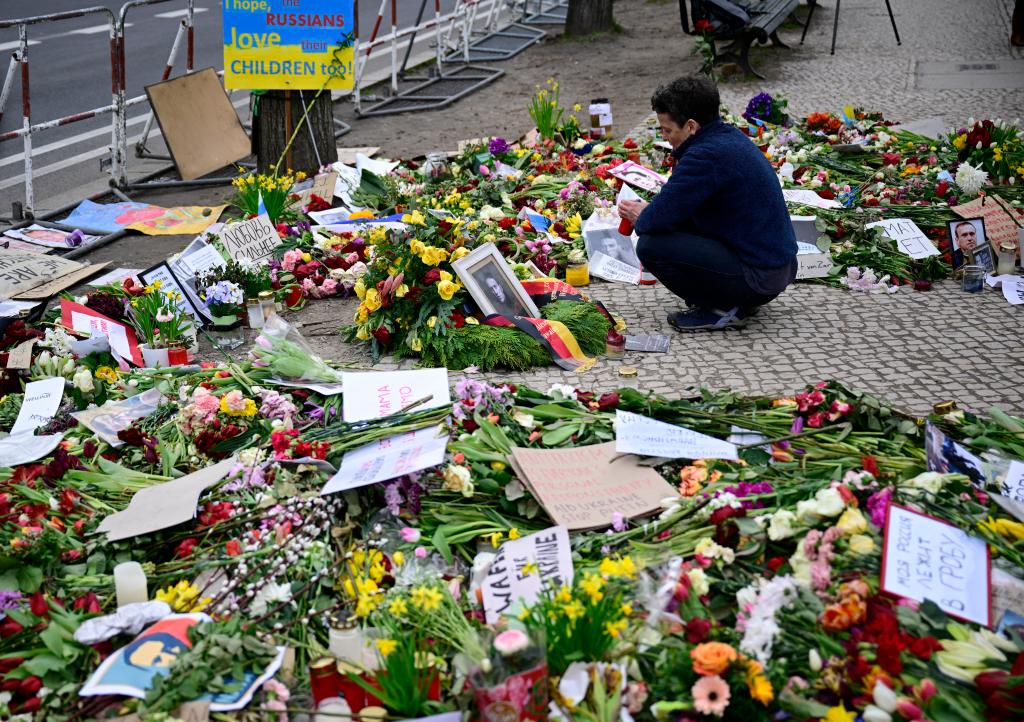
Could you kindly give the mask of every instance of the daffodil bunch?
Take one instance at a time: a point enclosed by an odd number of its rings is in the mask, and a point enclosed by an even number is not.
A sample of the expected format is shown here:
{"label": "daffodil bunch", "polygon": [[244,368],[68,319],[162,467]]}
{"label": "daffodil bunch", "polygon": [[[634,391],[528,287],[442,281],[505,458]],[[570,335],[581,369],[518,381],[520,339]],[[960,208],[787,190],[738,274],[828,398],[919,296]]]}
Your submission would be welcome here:
{"label": "daffodil bunch", "polygon": [[196,584],[183,579],[176,584],[156,591],[156,600],[166,602],[174,612],[200,612],[212,601],[209,597],[200,598],[200,589]]}
{"label": "daffodil bunch", "polygon": [[261,204],[273,223],[277,223],[284,216],[289,214],[297,199],[297,195],[292,192],[294,184],[305,179],[307,174],[301,172],[293,173],[290,169],[284,175],[269,175],[257,174],[241,169],[243,174],[233,179],[232,184],[236,190],[232,203],[242,210],[246,218],[259,215]]}
{"label": "daffodil bunch", "polygon": [[130,304],[130,314],[135,330],[139,332],[145,343],[155,348],[167,348],[183,342],[185,335],[192,327],[191,317],[181,308],[182,297],[179,291],[162,291],[162,282],[158,280],[152,284],[145,286],[142,294],[133,298]]}
{"label": "daffodil bunch", "polygon": [[527,107],[528,112],[536,127],[541,138],[547,140],[553,140],[562,125],[562,119],[566,111],[560,104],[560,87],[558,82],[553,79],[549,78],[544,88],[537,86],[535,94],[531,97]]}
{"label": "daffodil bunch", "polygon": [[638,569],[632,557],[603,558],[597,572],[587,571],[575,578],[573,584],[544,590],[536,603],[526,608],[520,615],[520,619],[533,633],[542,634],[547,641],[547,656],[552,675],[562,675],[573,660],[614,661],[616,646],[628,636],[633,620],[634,611],[626,596],[630,584],[636,577]]}

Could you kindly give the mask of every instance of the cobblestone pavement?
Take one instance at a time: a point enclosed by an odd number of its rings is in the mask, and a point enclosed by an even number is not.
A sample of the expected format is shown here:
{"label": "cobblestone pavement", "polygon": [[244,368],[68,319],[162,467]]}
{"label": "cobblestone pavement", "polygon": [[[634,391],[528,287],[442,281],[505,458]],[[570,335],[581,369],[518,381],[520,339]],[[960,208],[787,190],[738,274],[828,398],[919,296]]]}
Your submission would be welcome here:
{"label": "cobblestone pavement", "polygon": [[[1011,307],[997,290],[971,295],[962,293],[956,283],[947,280],[928,293],[903,288],[894,295],[871,295],[799,282],[768,306],[744,330],[684,335],[674,332],[665,320],[680,304],[663,286],[639,287],[597,282],[587,290],[625,320],[631,333],[665,333],[672,342],[668,354],[628,353],[623,363],[602,359],[586,374],[569,373],[552,366],[524,373],[494,372],[476,377],[527,383],[542,389],[555,382],[601,391],[616,387],[618,367],[624,363],[638,367],[641,389],[677,396],[701,386],[767,394],[790,393],[818,380],[836,379],[858,389],[879,394],[910,413],[926,414],[936,400],[955,399],[964,408],[983,409],[993,404],[1024,413],[1024,366],[1020,359],[1023,307]],[[1006,61],[1024,66],[1020,51],[1009,46],[1009,21],[1013,0],[892,0],[903,45],[895,44],[883,0],[848,0],[842,4],[836,55],[829,56],[834,4],[819,5],[804,45],[799,46],[800,27],[783,29],[781,35],[793,49],[765,48],[755,52],[754,65],[768,80],[727,80],[721,83],[722,101],[738,114],[758,91],[784,92],[795,114],[837,109],[847,102],[882,111],[892,118],[904,121],[939,116],[949,124],[965,122],[968,116],[1014,118],[1024,110],[1024,92],[1019,88],[981,88],[984,83],[950,74],[947,88],[923,88],[919,72],[926,61]],[[353,301],[334,301],[305,329],[315,346],[327,357],[369,366],[366,350],[341,343],[330,325],[354,312]],[[412,367],[415,362],[384,359],[373,368]]]}

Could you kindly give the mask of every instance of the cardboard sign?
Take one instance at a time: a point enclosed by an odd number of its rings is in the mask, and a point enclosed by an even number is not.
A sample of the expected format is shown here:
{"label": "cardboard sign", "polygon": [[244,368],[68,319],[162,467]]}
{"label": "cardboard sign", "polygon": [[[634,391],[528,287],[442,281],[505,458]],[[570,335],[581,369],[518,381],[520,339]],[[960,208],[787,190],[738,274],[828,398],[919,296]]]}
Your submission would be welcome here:
{"label": "cardboard sign", "polygon": [[615,426],[616,440],[616,452],[621,453],[670,458],[703,459],[707,458],[734,460],[738,459],[737,450],[734,444],[688,429],[645,417],[631,412],[617,410]]}
{"label": "cardboard sign", "polygon": [[983,540],[968,535],[959,527],[892,503],[888,509],[884,534],[881,586],[883,592],[921,602],[929,599],[950,615],[985,626],[991,626],[990,594],[990,561],[988,548]]}
{"label": "cardboard sign", "polygon": [[163,398],[162,392],[154,388],[140,394],[115,401],[111,400],[99,407],[90,407],[70,415],[85,426],[111,446],[117,447],[123,444],[117,437],[118,432],[128,428],[135,420],[149,415],[157,409]]}
{"label": "cardboard sign", "polygon": [[816,278],[827,276],[833,267],[833,263],[830,254],[821,252],[816,246],[804,243],[798,243],[798,252],[797,256],[798,264],[797,280]]}
{"label": "cardboard sign", "polygon": [[63,433],[38,436],[26,434],[21,434],[0,439],[0,467],[13,467],[35,461],[51,453],[63,439]]}
{"label": "cardboard sign", "polygon": [[[306,90],[352,90],[354,83],[354,27],[353,0],[248,0],[226,0],[223,5],[224,86],[229,89]],[[303,107],[298,104],[296,113],[301,113]]]}
{"label": "cardboard sign", "polygon": [[337,172],[333,172],[319,174],[310,180],[304,181],[293,186],[292,192],[297,194],[299,198],[297,205],[304,208],[309,205],[314,194],[330,204],[333,199],[338,176]]}
{"label": "cardboard sign", "polygon": [[607,527],[612,523],[613,515],[618,512],[628,519],[651,513],[661,508],[661,500],[678,495],[676,490],[651,468],[639,466],[635,456],[616,457],[615,441],[602,444],[574,448],[552,449],[515,448],[510,459],[520,478],[529,488],[554,522],[572,531]]}
{"label": "cardboard sign", "polygon": [[233,259],[242,263],[256,264],[271,257],[274,251],[282,241],[268,215],[264,213],[252,219],[227,226],[222,232],[220,237],[229,255]]}
{"label": "cardboard sign", "polygon": [[144,363],[133,328],[108,318],[89,308],[62,298],[61,305],[61,323],[71,330],[90,335],[100,335],[106,337],[112,351],[122,358],[141,367]]}
{"label": "cardboard sign", "polygon": [[668,336],[657,334],[655,335],[649,335],[625,336],[625,350],[630,351],[664,353],[669,351],[670,345],[670,340]]}
{"label": "cardboard sign", "polygon": [[57,278],[67,275],[84,267],[82,263],[55,256],[0,249],[0,297],[8,298],[30,290]]}
{"label": "cardboard sign", "polygon": [[24,291],[12,298],[19,299],[47,299],[66,289],[77,285],[81,282],[106,268],[109,264],[107,261],[102,263],[89,265]]}
{"label": "cardboard sign", "polygon": [[640,269],[606,255],[596,250],[590,257],[590,274],[608,281],[627,283],[638,286],[640,279]]}
{"label": "cardboard sign", "polygon": [[16,420],[11,430],[11,435],[24,434],[32,434],[39,427],[48,424],[53,418],[59,408],[64,395],[65,379],[61,377],[53,377],[31,382],[26,385],[23,402]]}
{"label": "cardboard sign", "polygon": [[179,478],[139,490],[135,493],[125,510],[107,515],[96,529],[107,534],[108,541],[116,541],[154,532],[189,521],[195,517],[199,498],[202,492],[225,477],[236,462],[232,459],[226,459],[213,465]]}
{"label": "cardboard sign", "polygon": [[345,453],[340,468],[321,490],[321,496],[384,481],[443,464],[448,438],[447,434],[439,435],[435,426],[379,440]]}
{"label": "cardboard sign", "polygon": [[422,410],[450,405],[451,401],[448,382],[448,371],[444,368],[342,374],[342,384],[345,390],[343,398],[343,418],[345,422],[351,422],[385,417],[398,412],[410,404],[427,396],[433,396],[430,400],[417,406],[415,410]]}
{"label": "cardboard sign", "polygon": [[31,338],[20,344],[9,352],[7,361],[6,368],[11,369],[26,369],[30,368],[32,357],[32,349],[34,344],[37,339]]}
{"label": "cardboard sign", "polygon": [[833,199],[824,199],[812,190],[804,189],[783,189],[782,191],[785,201],[792,203],[814,207],[827,209],[832,208],[841,208],[842,204]]}
{"label": "cardboard sign", "polygon": [[912,220],[904,218],[895,218],[865,224],[865,228],[881,227],[885,235],[895,241],[899,250],[914,259],[922,259],[931,256],[939,255],[939,250]]}
{"label": "cardboard sign", "polygon": [[[486,620],[488,624],[494,624],[518,602],[527,605],[533,604],[543,590],[572,585],[574,574],[568,531],[565,527],[555,526],[515,540],[506,541],[502,544],[481,585]],[[527,564],[532,565],[535,569],[527,569]]]}
{"label": "cardboard sign", "polygon": [[[191,647],[188,631],[192,626],[212,620],[208,615],[198,612],[183,614],[171,614],[144,630],[129,643],[107,656],[79,691],[79,696],[120,695],[143,699],[156,676],[168,674],[173,661]],[[188,713],[194,721],[197,710],[194,702],[200,702],[200,708],[215,712],[225,712],[244,708],[264,683],[278,671],[285,657],[285,647],[278,647],[278,653],[258,676],[249,674],[238,684],[233,684],[230,676],[226,681],[231,691],[214,694],[205,694],[190,704],[191,712],[184,712],[185,704],[177,715],[185,720]]]}

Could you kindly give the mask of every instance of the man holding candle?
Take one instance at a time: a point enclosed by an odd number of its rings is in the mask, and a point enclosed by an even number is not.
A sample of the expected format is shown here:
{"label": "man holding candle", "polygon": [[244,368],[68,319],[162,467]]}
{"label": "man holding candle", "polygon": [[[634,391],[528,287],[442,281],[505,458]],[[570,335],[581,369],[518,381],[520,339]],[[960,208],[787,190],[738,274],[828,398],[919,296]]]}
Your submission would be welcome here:
{"label": "man holding candle", "polygon": [[759,307],[771,301],[795,279],[797,270],[797,244],[777,176],[770,163],[748,137],[719,118],[719,90],[707,76],[683,77],[657,89],[651,100],[664,138],[671,146],[676,163],[671,177],[652,201],[621,201],[619,215],[633,224],[640,239],[636,250],[643,267],[686,303],[689,309],[669,314],[668,321],[678,331],[715,330],[744,326]]}

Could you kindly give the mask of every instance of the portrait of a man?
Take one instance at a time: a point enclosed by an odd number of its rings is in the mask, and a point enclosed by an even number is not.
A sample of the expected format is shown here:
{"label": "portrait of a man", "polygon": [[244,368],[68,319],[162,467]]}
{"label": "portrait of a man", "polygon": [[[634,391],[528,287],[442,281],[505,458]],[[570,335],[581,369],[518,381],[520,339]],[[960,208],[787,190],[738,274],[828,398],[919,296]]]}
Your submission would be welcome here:
{"label": "portrait of a man", "polygon": [[494,244],[488,243],[479,247],[468,255],[454,262],[453,267],[476,304],[484,315],[495,314],[536,318],[541,315],[524,287],[518,280]]}
{"label": "portrait of a man", "polygon": [[964,264],[966,259],[970,259],[973,253],[980,248],[987,246],[987,241],[983,218],[975,218],[953,221],[949,221],[947,225],[951,242],[951,249],[953,260],[953,267],[958,268]]}
{"label": "portrait of a man", "polygon": [[488,264],[483,266],[476,272],[481,288],[488,297],[493,308],[493,312],[509,316],[526,316],[530,314],[510,286],[505,278],[496,271],[492,266]]}
{"label": "portrait of a man", "polygon": [[616,229],[608,228],[603,228],[587,233],[586,242],[588,254],[593,261],[594,253],[598,252],[635,268],[639,268],[639,262],[632,244],[630,237],[620,234]]}

